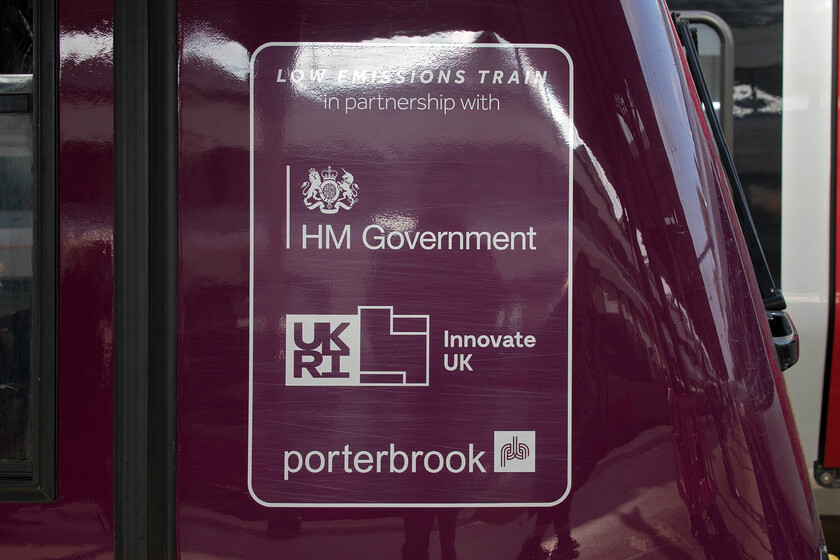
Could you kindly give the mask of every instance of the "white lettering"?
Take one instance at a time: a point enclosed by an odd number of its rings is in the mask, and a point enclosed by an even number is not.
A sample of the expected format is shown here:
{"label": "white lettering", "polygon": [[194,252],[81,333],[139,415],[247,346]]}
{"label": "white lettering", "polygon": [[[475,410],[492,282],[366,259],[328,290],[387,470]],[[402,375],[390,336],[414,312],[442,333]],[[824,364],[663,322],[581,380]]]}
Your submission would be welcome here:
{"label": "white lettering", "polygon": [[339,451],[331,451],[329,452],[328,453],[328,472],[332,473],[333,471],[333,464],[332,462],[334,457],[335,457],[341,454]]}
{"label": "white lettering", "polygon": [[354,464],[355,470],[361,473],[366,473],[372,470],[373,457],[369,452],[365,451],[359,451],[354,458]]}
{"label": "white lettering", "polygon": [[[406,453],[401,451],[395,451],[395,446],[392,442],[390,445],[390,473],[403,473],[408,467],[409,462],[408,457]],[[395,460],[398,456],[402,458],[402,468],[395,467]]]}
{"label": "white lettering", "polygon": [[533,84],[545,83],[547,78],[547,71],[540,72],[534,71],[527,71],[525,78],[525,84],[535,83]]}
{"label": "white lettering", "polygon": [[[306,467],[309,472],[317,473],[324,469],[325,465],[325,458],[320,452],[316,451],[312,451],[306,454],[305,463]],[[317,468],[311,465],[311,457],[315,457],[319,459],[319,464]]]}
{"label": "white lettering", "polygon": [[317,248],[320,249],[322,248],[322,225],[318,224],[317,230],[317,234],[307,234],[307,225],[303,223],[302,228],[302,248],[307,250],[307,239],[317,240],[318,245]]}
{"label": "white lettering", "polygon": [[[535,241],[536,233],[531,226],[527,231],[494,233],[474,231],[463,232],[457,231],[443,231],[439,232],[423,231],[409,231],[393,230],[386,233],[385,228],[377,224],[372,224],[365,227],[362,237],[365,247],[372,250],[390,249],[399,250],[405,247],[409,249],[434,250],[527,250],[531,251],[536,250]],[[319,239],[314,233],[308,238]],[[349,233],[346,247],[349,248]],[[337,244],[345,239],[343,235]]]}
{"label": "white lettering", "polygon": [[[303,459],[301,454],[297,451],[286,451],[284,458],[284,480],[288,480],[290,472],[293,474],[299,472],[303,465]],[[297,458],[297,467],[290,467],[289,458],[293,456]]]}
{"label": "white lettering", "polygon": [[536,344],[536,337],[533,335],[523,335],[519,332],[512,334],[481,334],[477,335],[469,334],[454,334],[445,329],[444,334],[444,347],[449,348],[472,348],[479,347],[484,348],[489,347],[500,348],[498,347],[511,348],[534,348]]}
{"label": "white lettering", "polygon": [[[454,451],[448,454],[446,458],[446,467],[449,472],[458,473],[462,471],[466,468],[466,459],[462,452]],[[459,467],[455,468],[452,464],[453,458],[457,458],[461,461]]]}
{"label": "white lettering", "polygon": [[[436,451],[432,451],[425,454],[424,465],[427,472],[434,473],[440,472],[444,467],[445,462],[443,457],[441,453]],[[438,463],[436,468],[430,467],[430,458],[436,457]]]}
{"label": "white lettering", "polygon": [[413,473],[417,472],[417,459],[423,456],[424,452],[422,451],[414,451],[411,455],[412,470],[410,471]]}
{"label": "white lettering", "polygon": [[474,456],[474,445],[469,443],[469,456],[470,460],[469,465],[469,471],[470,473],[474,472],[474,467],[477,467],[480,472],[484,473],[486,472],[480,460],[485,452],[483,451]]}
{"label": "white lettering", "polygon": [[335,233],[331,224],[327,224],[326,229],[327,233],[326,246],[328,250],[330,247],[330,239],[332,239],[333,247],[339,248],[343,245],[346,237],[346,249],[350,249],[350,225],[345,225],[343,229],[340,238],[336,239]]}
{"label": "white lettering", "polygon": [[295,450],[284,451],[284,480],[289,480],[290,475],[296,474],[304,470],[313,474],[324,472],[333,473],[333,460],[340,455],[344,455],[344,472],[350,474],[355,473],[364,474],[372,472],[380,473],[385,472],[400,474],[408,472],[415,473],[422,471],[433,474],[445,471],[451,473],[459,473],[467,470],[471,472],[486,472],[482,462],[485,451],[476,452],[473,443],[469,444],[467,452],[451,451],[445,455],[438,451],[422,451],[418,450],[406,452],[398,450],[393,442],[387,450],[370,451],[364,450],[355,451],[350,449],[350,445],[345,445],[343,449],[323,452],[315,450],[305,453]]}

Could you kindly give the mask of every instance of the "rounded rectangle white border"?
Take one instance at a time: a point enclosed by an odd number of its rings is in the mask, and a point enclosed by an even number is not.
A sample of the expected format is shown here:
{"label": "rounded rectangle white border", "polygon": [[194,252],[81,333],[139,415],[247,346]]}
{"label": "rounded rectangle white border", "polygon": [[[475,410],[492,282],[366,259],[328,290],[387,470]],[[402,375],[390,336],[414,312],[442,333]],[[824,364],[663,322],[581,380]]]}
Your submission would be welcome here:
{"label": "rounded rectangle white border", "polygon": [[[258,47],[251,57],[249,68],[250,172],[249,281],[249,404],[248,427],[248,463],[247,484],[250,495],[258,504],[269,507],[332,508],[411,507],[415,508],[446,507],[460,508],[469,507],[479,508],[532,507],[549,507],[558,505],[570,495],[572,483],[572,336],[573,324],[572,311],[573,285],[572,281],[573,253],[573,164],[574,148],[577,142],[577,134],[574,124],[574,65],[569,53],[560,46],[551,44],[488,44],[466,43],[384,42],[356,43],[327,42],[269,42]],[[539,503],[519,502],[485,503],[439,503],[353,502],[331,503],[322,502],[281,503],[267,502],[257,497],[252,484],[253,430],[253,394],[254,244],[254,67],[258,54],[269,47],[303,47],[354,47],[399,48],[412,47],[435,48],[464,48],[551,49],[562,53],[569,65],[569,106],[568,110],[569,150],[568,277],[568,320],[567,461],[567,483],[565,493],[554,502]]]}

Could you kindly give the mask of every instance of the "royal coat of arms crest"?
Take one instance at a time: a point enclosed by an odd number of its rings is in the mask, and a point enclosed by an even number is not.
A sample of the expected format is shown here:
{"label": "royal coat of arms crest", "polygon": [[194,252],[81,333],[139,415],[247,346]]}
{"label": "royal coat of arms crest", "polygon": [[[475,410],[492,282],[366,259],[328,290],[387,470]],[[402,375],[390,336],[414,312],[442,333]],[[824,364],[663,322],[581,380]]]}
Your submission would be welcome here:
{"label": "royal coat of arms crest", "polygon": [[349,210],[358,200],[358,186],[354,181],[353,175],[342,168],[343,174],[339,183],[338,178],[338,172],[329,167],[319,173],[315,168],[310,168],[308,181],[304,182],[301,188],[303,192],[305,206],[311,210],[317,209],[326,214],[335,214],[341,209]]}

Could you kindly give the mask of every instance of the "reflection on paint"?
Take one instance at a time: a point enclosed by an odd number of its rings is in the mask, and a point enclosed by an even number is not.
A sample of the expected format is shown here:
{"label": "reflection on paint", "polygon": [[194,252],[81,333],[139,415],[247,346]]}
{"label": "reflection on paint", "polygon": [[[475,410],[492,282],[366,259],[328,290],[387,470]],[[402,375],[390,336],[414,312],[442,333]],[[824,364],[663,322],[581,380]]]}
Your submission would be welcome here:
{"label": "reflection on paint", "polygon": [[224,34],[206,25],[191,33],[187,33],[183,49],[183,56],[186,63],[196,63],[210,65],[223,71],[230,77],[243,81],[247,79],[249,71],[249,53],[241,44],[228,38]]}
{"label": "reflection on paint", "polygon": [[87,32],[83,31],[61,32],[60,37],[59,53],[62,67],[71,64],[81,64],[87,61],[94,61],[98,64],[113,64],[113,49],[112,30],[110,25],[100,25]]}

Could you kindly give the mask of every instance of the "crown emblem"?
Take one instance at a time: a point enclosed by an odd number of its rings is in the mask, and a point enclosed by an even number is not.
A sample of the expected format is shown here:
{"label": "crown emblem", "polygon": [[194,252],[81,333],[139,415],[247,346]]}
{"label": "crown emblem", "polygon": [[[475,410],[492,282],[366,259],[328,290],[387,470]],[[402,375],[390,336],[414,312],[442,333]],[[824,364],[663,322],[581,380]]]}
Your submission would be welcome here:
{"label": "crown emblem", "polygon": [[326,170],[321,171],[321,175],[324,181],[335,181],[338,175],[337,171],[333,170],[330,165]]}
{"label": "crown emblem", "polygon": [[310,210],[318,209],[324,214],[336,214],[340,209],[349,210],[358,200],[358,185],[354,181],[354,176],[341,167],[343,174],[339,180],[338,171],[329,166],[319,172],[316,168],[310,168],[308,174],[309,180],[304,182],[301,188],[303,192],[305,206]]}

